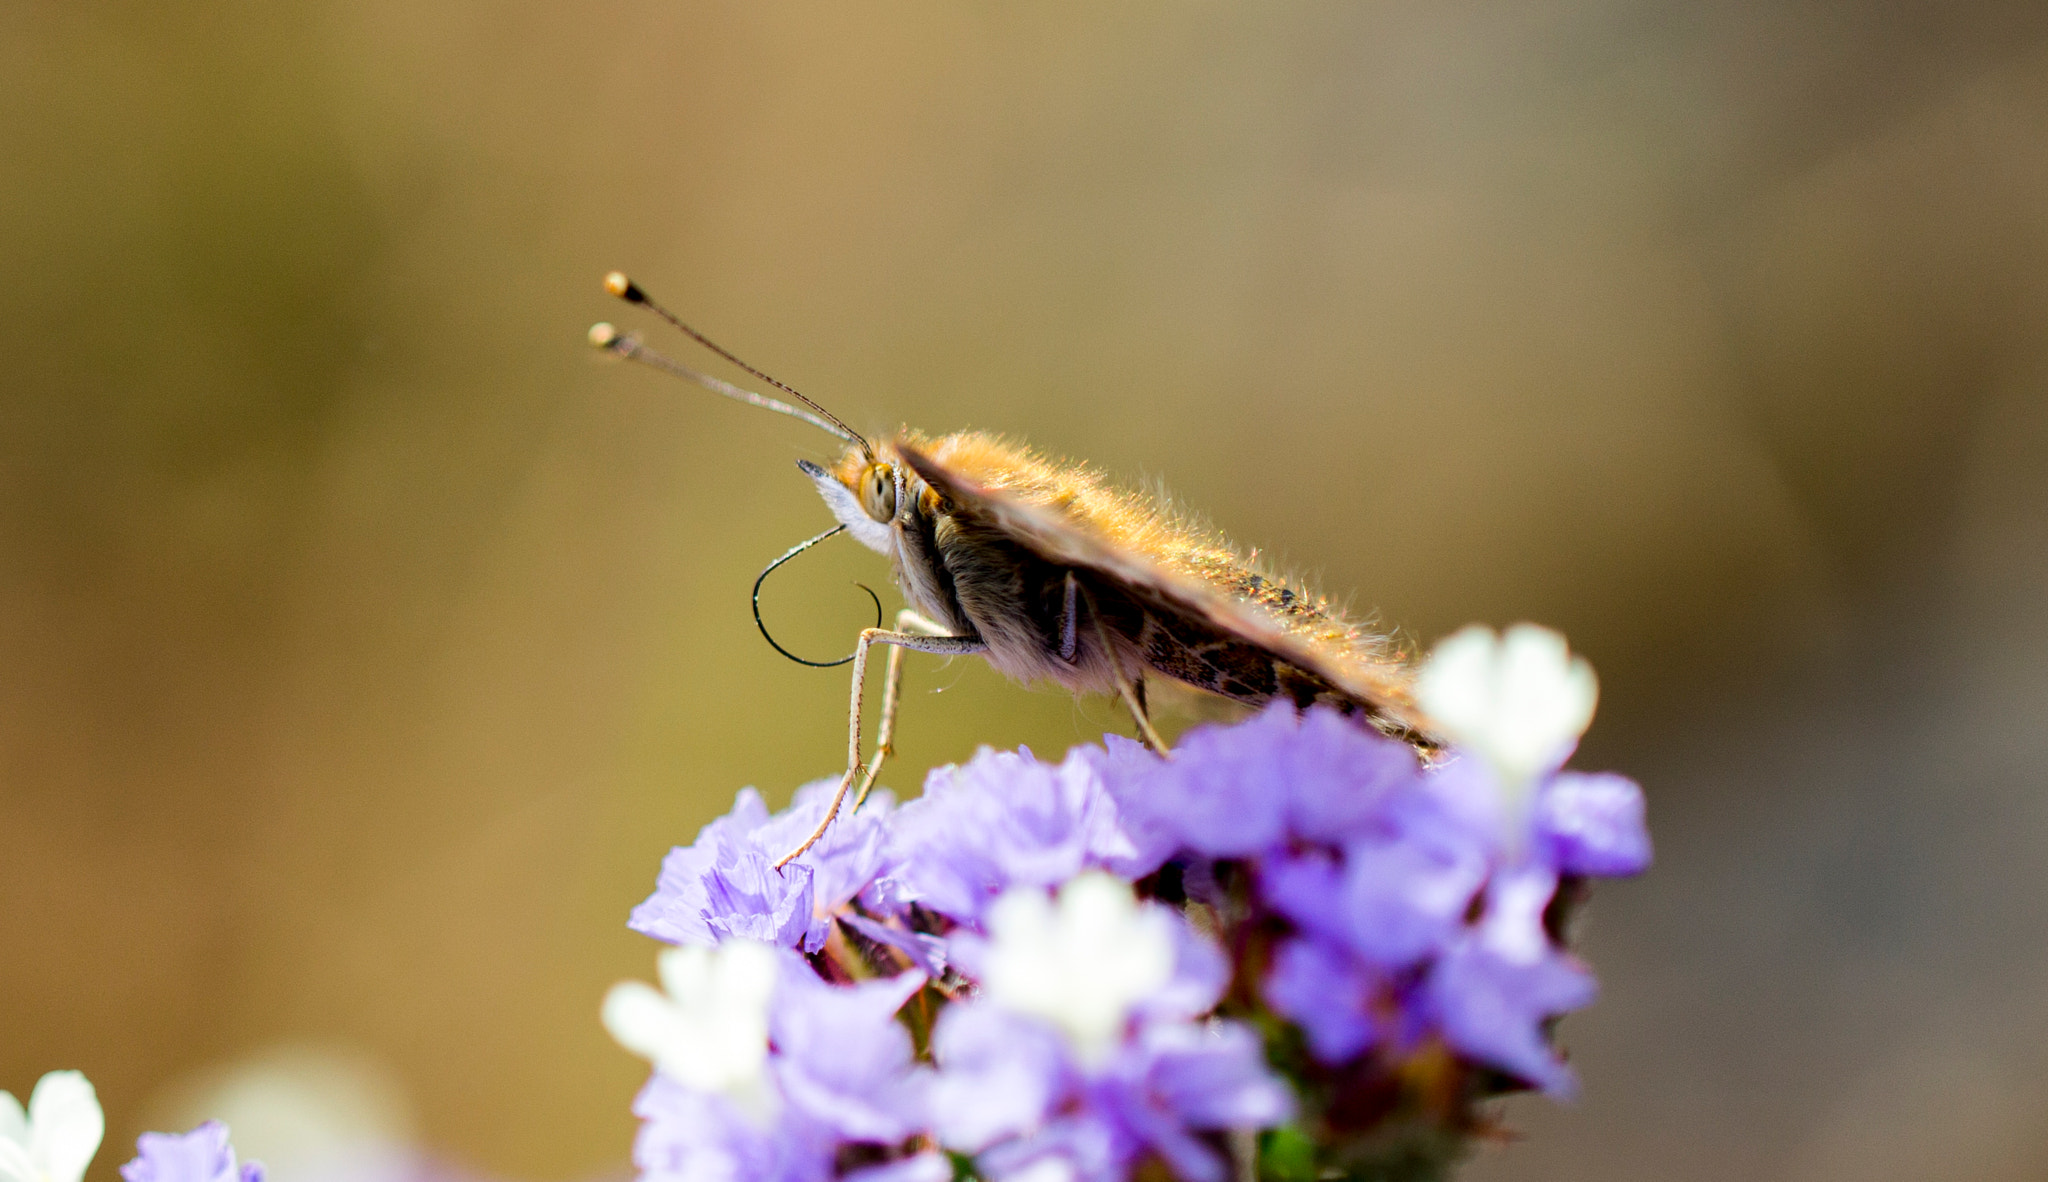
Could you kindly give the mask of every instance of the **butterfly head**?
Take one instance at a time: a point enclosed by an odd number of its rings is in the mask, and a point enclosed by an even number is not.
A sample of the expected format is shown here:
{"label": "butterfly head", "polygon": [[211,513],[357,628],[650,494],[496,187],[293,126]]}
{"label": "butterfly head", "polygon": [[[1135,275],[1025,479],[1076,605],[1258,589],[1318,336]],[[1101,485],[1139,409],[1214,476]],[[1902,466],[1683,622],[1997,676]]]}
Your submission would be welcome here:
{"label": "butterfly head", "polygon": [[850,447],[830,469],[804,459],[798,466],[814,483],[837,520],[860,542],[885,556],[895,556],[894,525],[914,512],[924,487],[886,445],[870,456],[858,447]]}

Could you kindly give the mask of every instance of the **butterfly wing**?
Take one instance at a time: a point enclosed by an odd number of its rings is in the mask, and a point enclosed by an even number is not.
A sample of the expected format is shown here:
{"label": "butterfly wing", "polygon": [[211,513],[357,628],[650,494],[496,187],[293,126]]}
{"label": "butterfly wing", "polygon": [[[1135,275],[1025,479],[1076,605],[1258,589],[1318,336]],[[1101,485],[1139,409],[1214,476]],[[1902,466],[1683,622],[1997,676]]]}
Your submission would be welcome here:
{"label": "butterfly wing", "polygon": [[1256,571],[1249,563],[1217,548],[1162,557],[1089,528],[1054,504],[980,482],[914,446],[896,445],[905,462],[948,503],[948,511],[996,534],[1049,566],[1071,572],[1097,619],[1127,656],[1160,675],[1252,705],[1283,699],[1304,707],[1319,702],[1364,715],[1383,730],[1412,739],[1422,739],[1408,692],[1406,664],[1388,652],[1384,641],[1339,618],[1318,600]]}

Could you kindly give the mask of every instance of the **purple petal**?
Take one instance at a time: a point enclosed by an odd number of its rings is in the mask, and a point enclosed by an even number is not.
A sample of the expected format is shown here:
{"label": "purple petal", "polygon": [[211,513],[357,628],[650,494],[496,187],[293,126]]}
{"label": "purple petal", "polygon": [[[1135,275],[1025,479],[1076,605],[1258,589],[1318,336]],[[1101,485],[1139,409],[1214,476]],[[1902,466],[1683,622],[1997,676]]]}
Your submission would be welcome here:
{"label": "purple petal", "polygon": [[754,1122],[723,1096],[695,1091],[656,1073],[635,1099],[632,1111],[644,1121],[634,1144],[634,1159],[644,1182],[819,1182],[831,1178],[832,1139],[821,1130],[798,1121],[777,1119],[765,1127]]}
{"label": "purple petal", "polygon": [[227,1127],[219,1121],[207,1121],[186,1134],[144,1133],[138,1139],[138,1156],[120,1168],[121,1175],[128,1182],[236,1182],[238,1173]]}
{"label": "purple petal", "polygon": [[825,925],[814,917],[811,867],[796,862],[777,871],[768,856],[752,849],[725,855],[702,880],[704,924],[718,940],[739,937],[815,953],[829,933]]}
{"label": "purple petal", "polygon": [[1127,1131],[1098,1112],[1084,1110],[1052,1122],[1026,1136],[993,1146],[975,1160],[976,1171],[990,1182],[1008,1182],[1013,1179],[1054,1180],[1061,1182],[1128,1182],[1129,1167],[1139,1147]]}
{"label": "purple petal", "polygon": [[1270,1127],[1293,1115],[1292,1095],[1266,1066],[1258,1041],[1249,1029],[1233,1022],[1148,1024],[1123,1050],[1108,1072],[1087,1087],[1083,1106],[1108,1115],[1135,1140],[1161,1157],[1175,1177],[1191,1182],[1223,1182],[1228,1170],[1224,1159],[1196,1133],[1200,1130]]}
{"label": "purple petal", "polygon": [[1012,886],[1054,886],[1093,866],[1135,867],[1150,856],[1129,838],[1100,773],[1102,757],[1077,751],[1059,766],[1039,762],[1027,752],[1000,753],[984,749],[964,765],[938,769],[928,778],[924,796],[898,810],[892,823],[884,878],[867,897],[876,905],[895,910],[914,902],[962,923],[976,924],[995,897]]}
{"label": "purple petal", "polygon": [[946,1147],[974,1154],[1002,1139],[1040,1126],[1070,1082],[1065,1051],[1056,1034],[1046,1027],[978,1001],[950,1005],[937,1021],[931,1047],[940,1072],[929,1097],[933,1129]]}
{"label": "purple petal", "polygon": [[706,825],[693,846],[675,848],[665,857],[655,891],[631,913],[629,928],[670,943],[711,947],[734,936],[813,951],[821,946],[829,928],[814,916],[814,868],[801,861],[778,871],[767,848],[780,848],[760,840],[770,819],[757,793],[751,787],[740,792],[731,813]]}
{"label": "purple petal", "polygon": [[1553,947],[1542,927],[1541,914],[1555,888],[1555,876],[1539,868],[1500,877],[1488,891],[1488,909],[1480,924],[1438,961],[1425,984],[1426,999],[1446,1039],[1461,1052],[1521,1077],[1560,1098],[1574,1093],[1573,1075],[1551,1050],[1543,1025],[1549,1019],[1591,1003],[1597,990],[1592,975],[1574,960]]}
{"label": "purple petal", "polygon": [[1146,1077],[1151,1091],[1182,1124],[1194,1129],[1256,1129],[1285,1123],[1294,1113],[1294,1095],[1267,1065],[1257,1035],[1241,1023],[1222,1021],[1151,1026],[1141,1036],[1141,1051],[1151,1059]]}
{"label": "purple petal", "polygon": [[1488,866],[1476,850],[1421,834],[1405,834],[1398,837],[1359,840],[1346,848],[1341,900],[1345,933],[1349,945],[1366,960],[1389,969],[1417,962],[1449,941],[1485,878]]}
{"label": "purple petal", "polygon": [[[851,799],[821,837],[793,862],[813,869],[816,911],[820,916],[833,914],[862,891],[884,869],[890,817],[894,811],[894,797],[886,790],[878,790],[856,811],[850,810]],[[775,860],[809,838],[838,788],[838,776],[808,784],[798,790],[789,809],[769,819],[748,836],[753,848]]]}
{"label": "purple petal", "polygon": [[839,922],[847,925],[869,939],[905,953],[920,970],[933,978],[943,974],[947,964],[947,942],[941,937],[894,927],[851,912],[838,916]]}
{"label": "purple petal", "polygon": [[771,1036],[777,1055],[773,1061],[784,1096],[808,1116],[852,1141],[894,1142],[912,1133],[922,1120],[922,1081],[913,1071],[913,1049],[908,1031],[894,1017],[903,1004],[925,984],[925,975],[914,972],[849,986],[833,986],[819,979],[806,965],[789,965],[776,990],[771,1018]]}
{"label": "purple petal", "polygon": [[711,870],[717,852],[712,847],[674,847],[663,860],[654,893],[632,910],[628,925],[632,930],[672,944],[703,946],[715,946],[718,940],[705,922],[706,903],[703,879]]}
{"label": "purple petal", "polygon": [[1130,881],[1148,876],[1164,864],[1180,844],[1176,835],[1127,815],[1119,803],[1125,792],[1154,773],[1164,762],[1142,744],[1120,735],[1104,734],[1102,747],[1082,746],[1069,751],[1068,763],[1082,762],[1102,785],[1101,820],[1094,827],[1096,834],[1089,843],[1090,861]]}
{"label": "purple petal", "polygon": [[1177,844],[1211,857],[1235,857],[1256,854],[1279,842],[1285,833],[1286,785],[1275,753],[1293,739],[1297,724],[1292,708],[1281,704],[1234,726],[1199,726],[1183,736],[1171,759],[1147,774],[1115,787],[1117,801],[1129,823],[1157,844],[1170,837]]}
{"label": "purple petal", "polygon": [[1259,870],[1259,889],[1266,902],[1306,932],[1337,940],[1345,939],[1351,929],[1345,906],[1342,865],[1333,854],[1317,849],[1293,853],[1281,852],[1266,860]]}
{"label": "purple petal", "polygon": [[1312,1052],[1320,1061],[1333,1064],[1348,1061],[1379,1041],[1370,1011],[1374,983],[1360,964],[1343,949],[1311,938],[1288,942],[1279,949],[1265,983],[1265,996],[1276,1012],[1293,1020],[1303,1031]]}
{"label": "purple petal", "polygon": [[1386,798],[1397,789],[1414,785],[1423,775],[1412,747],[1369,729],[1325,706],[1304,713],[1292,742],[1283,745],[1276,753],[1285,780],[1289,827],[1295,836],[1316,842],[1339,845],[1361,834],[1373,821]]}
{"label": "purple petal", "polygon": [[1640,787],[1632,780],[1614,773],[1589,774],[1566,772],[1554,776],[1544,788],[1537,804],[1537,827],[1557,868],[1563,872],[1599,876],[1624,876],[1643,872],[1651,862],[1651,844],[1645,821],[1645,802]]}

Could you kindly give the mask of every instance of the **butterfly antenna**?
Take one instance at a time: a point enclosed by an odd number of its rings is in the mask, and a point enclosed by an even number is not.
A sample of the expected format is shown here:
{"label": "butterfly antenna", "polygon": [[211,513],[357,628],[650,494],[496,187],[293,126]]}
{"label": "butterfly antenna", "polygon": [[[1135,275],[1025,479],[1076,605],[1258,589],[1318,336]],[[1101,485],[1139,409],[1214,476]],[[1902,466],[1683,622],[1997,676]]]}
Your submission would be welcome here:
{"label": "butterfly antenna", "polygon": [[774,398],[750,392],[698,372],[646,349],[635,337],[603,324],[593,326],[590,336],[594,345],[694,381],[727,397],[804,420],[848,442],[855,443],[872,462],[875,453],[866,439],[829,411],[799,391],[745,362],[670,312],[621,272],[609,272],[604,281],[606,292],[628,303],[644,306],[707,349],[746,372],[799,401],[809,412]]}

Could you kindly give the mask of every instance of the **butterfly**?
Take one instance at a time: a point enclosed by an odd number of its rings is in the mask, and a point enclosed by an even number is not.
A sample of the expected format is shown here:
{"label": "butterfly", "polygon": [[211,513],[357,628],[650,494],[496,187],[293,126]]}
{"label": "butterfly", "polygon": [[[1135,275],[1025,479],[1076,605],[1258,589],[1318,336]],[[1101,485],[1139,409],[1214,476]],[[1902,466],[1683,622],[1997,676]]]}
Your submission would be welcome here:
{"label": "butterfly", "polygon": [[[1143,741],[1163,755],[1168,750],[1151,721],[1144,681],[1149,674],[1255,707],[1282,700],[1302,709],[1321,703],[1426,750],[1435,746],[1412,702],[1409,663],[1387,638],[1348,618],[1326,599],[1268,570],[1159,496],[1119,489],[1086,465],[1057,461],[983,431],[932,436],[909,430],[872,442],[801,393],[743,362],[669,312],[617,271],[604,281],[608,293],[649,310],[726,360],[795,399],[800,406],[757,393],[672,361],[607,323],[592,326],[591,343],[752,405],[804,420],[842,440],[844,451],[832,466],[798,461],[839,524],[779,557],[760,576],[841,531],[890,560],[908,607],[890,628],[863,629],[851,656],[835,662],[804,661],[768,639],[784,655],[811,665],[852,664],[848,765],[824,817],[811,837],[776,864],[787,864],[823,835],[852,789],[858,809],[891,752],[904,651],[985,658],[996,670],[1023,682],[1050,682],[1077,693],[1114,693],[1128,706]],[[891,650],[874,758],[863,758],[862,701],[869,650],[878,643]]]}

